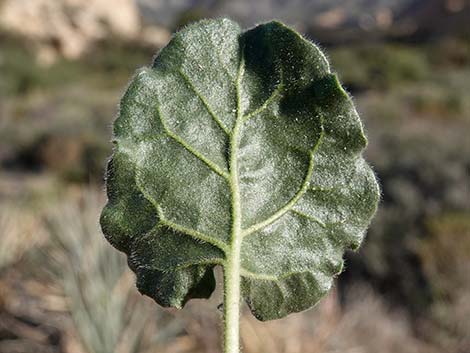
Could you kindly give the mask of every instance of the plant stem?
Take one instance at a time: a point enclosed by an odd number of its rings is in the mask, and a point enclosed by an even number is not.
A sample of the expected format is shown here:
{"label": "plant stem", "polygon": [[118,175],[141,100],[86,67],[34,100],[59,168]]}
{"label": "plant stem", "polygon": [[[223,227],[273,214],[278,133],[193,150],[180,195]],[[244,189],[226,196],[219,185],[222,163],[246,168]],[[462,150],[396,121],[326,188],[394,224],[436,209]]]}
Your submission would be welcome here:
{"label": "plant stem", "polygon": [[238,69],[236,85],[237,101],[237,112],[235,124],[232,132],[230,136],[230,144],[229,177],[232,199],[232,224],[230,249],[226,254],[226,262],[224,266],[224,353],[239,353],[239,330],[240,308],[240,273],[241,261],[240,257],[242,238],[242,221],[240,195],[238,173],[238,153],[240,134],[243,121],[242,117],[240,92],[241,80],[244,70],[244,57],[242,51],[240,64]]}
{"label": "plant stem", "polygon": [[242,239],[240,195],[238,176],[238,164],[237,157],[239,134],[241,126],[240,119],[237,119],[231,139],[230,174],[230,181],[232,197],[232,226],[230,250],[226,255],[226,262],[224,268],[224,353],[239,353],[239,327],[240,305],[240,255]]}
{"label": "plant stem", "polygon": [[240,250],[236,251],[234,247],[232,252],[229,257],[224,270],[224,353],[239,353],[239,329],[240,307]]}

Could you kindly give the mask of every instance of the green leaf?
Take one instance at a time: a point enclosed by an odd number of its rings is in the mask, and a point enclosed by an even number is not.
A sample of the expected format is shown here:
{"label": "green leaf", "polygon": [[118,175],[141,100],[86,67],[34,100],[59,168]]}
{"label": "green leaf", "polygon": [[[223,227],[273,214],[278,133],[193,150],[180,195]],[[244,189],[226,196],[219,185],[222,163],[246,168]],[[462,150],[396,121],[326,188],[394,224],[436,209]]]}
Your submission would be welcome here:
{"label": "green leaf", "polygon": [[361,122],[350,98],[342,88],[321,51],[313,44],[279,22],[271,22],[243,32],[235,22],[224,19],[204,21],[189,26],[175,35],[169,44],[156,57],[151,67],[139,70],[121,101],[119,116],[114,125],[115,150],[108,167],[107,188],[109,201],[102,214],[101,223],[106,237],[115,247],[128,254],[130,267],[136,272],[138,289],[164,306],[182,307],[189,298],[209,298],[215,284],[213,269],[214,265],[235,266],[241,276],[241,292],[256,317],[262,320],[275,319],[313,306],[330,288],[334,278],[342,269],[344,250],[359,247],[378,202],[379,190],[373,173],[360,154],[367,144]]}

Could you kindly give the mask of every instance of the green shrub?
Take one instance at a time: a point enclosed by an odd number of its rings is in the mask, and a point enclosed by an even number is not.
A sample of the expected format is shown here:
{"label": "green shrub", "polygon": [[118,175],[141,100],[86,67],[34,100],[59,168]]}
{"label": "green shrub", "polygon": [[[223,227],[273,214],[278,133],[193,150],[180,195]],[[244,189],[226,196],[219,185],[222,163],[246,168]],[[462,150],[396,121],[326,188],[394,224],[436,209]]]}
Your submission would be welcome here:
{"label": "green shrub", "polygon": [[403,119],[402,121],[386,124],[376,128],[374,137],[371,142],[368,155],[376,169],[383,189],[382,203],[369,232],[367,240],[359,255],[351,254],[348,264],[349,279],[366,278],[394,302],[406,305],[414,313],[426,313],[433,301],[437,300],[431,279],[426,275],[422,257],[416,246],[417,239],[425,239],[428,234],[428,222],[434,218],[450,212],[468,212],[470,208],[470,198],[468,193],[470,160],[470,144],[466,136],[466,128],[461,125],[455,127],[439,128],[423,122],[418,123]]}
{"label": "green shrub", "polygon": [[418,81],[427,78],[430,74],[429,60],[424,52],[418,48],[411,47],[392,44],[368,44],[360,46],[350,46],[340,47],[331,51],[331,58],[334,66],[343,78],[346,85],[354,89],[387,89],[402,83]]}

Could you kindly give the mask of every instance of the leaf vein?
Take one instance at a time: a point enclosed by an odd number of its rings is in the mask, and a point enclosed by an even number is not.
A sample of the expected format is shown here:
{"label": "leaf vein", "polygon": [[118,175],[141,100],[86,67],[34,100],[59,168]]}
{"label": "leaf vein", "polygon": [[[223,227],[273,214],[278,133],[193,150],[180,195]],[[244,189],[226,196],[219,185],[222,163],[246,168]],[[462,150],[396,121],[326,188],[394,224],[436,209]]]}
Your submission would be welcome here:
{"label": "leaf vein", "polygon": [[137,172],[134,179],[137,187],[147,201],[148,201],[152,204],[156,211],[159,221],[156,226],[162,225],[189,236],[196,240],[211,244],[219,249],[225,253],[227,252],[228,248],[226,244],[218,240],[213,236],[188,228],[171,221],[167,220],[163,213],[162,209],[158,202],[151,196],[144,189],[139,181]]}
{"label": "leaf vein", "polygon": [[162,225],[178,232],[183,233],[197,240],[205,242],[210,244],[220,249],[225,253],[227,252],[228,248],[226,244],[216,239],[212,236],[206,234],[181,225],[174,222],[168,220],[161,216],[159,223]]}
{"label": "leaf vein", "polygon": [[311,271],[305,270],[306,271],[296,272],[290,272],[279,276],[266,274],[258,273],[253,272],[243,268],[241,270],[241,275],[244,277],[260,280],[279,282],[293,276],[311,273]]}
{"label": "leaf vein", "polygon": [[271,103],[272,102],[280,95],[284,84],[282,80],[281,81],[273,92],[260,107],[249,113],[244,116],[243,117],[243,121],[248,121],[248,120],[264,111]]}
{"label": "leaf vein", "polygon": [[227,127],[223,124],[221,120],[213,110],[209,104],[206,99],[196,88],[190,79],[184,72],[179,69],[177,71],[180,76],[184,79],[188,86],[200,100],[203,104],[209,114],[218,125],[224,132],[226,135],[230,136],[230,132]]}
{"label": "leaf vein", "polygon": [[220,168],[217,164],[206,157],[189,144],[182,138],[178,135],[170,130],[166,124],[162,114],[158,105],[157,106],[157,111],[163,128],[166,134],[175,141],[196,157],[203,162],[213,171],[227,180],[229,179],[229,174]]}
{"label": "leaf vein", "polygon": [[326,226],[326,224],[322,221],[316,217],[309,215],[301,211],[297,210],[294,208],[293,207],[290,211],[304,218],[308,219],[317,223],[321,226],[325,228]]}
{"label": "leaf vein", "polygon": [[293,196],[289,202],[272,215],[265,220],[251,226],[247,228],[242,231],[242,236],[245,237],[271,224],[291,210],[298,201],[307,191],[309,187],[310,180],[313,174],[314,158],[315,154],[319,147],[323,139],[324,134],[323,123],[322,125],[321,133],[318,140],[313,149],[309,153],[309,164],[308,169],[302,184],[300,188],[297,193]]}
{"label": "leaf vein", "polygon": [[193,266],[197,266],[216,265],[222,265],[224,264],[224,260],[215,258],[213,259],[208,259],[202,260],[192,263],[185,263],[174,267],[175,271],[182,270],[189,268]]}

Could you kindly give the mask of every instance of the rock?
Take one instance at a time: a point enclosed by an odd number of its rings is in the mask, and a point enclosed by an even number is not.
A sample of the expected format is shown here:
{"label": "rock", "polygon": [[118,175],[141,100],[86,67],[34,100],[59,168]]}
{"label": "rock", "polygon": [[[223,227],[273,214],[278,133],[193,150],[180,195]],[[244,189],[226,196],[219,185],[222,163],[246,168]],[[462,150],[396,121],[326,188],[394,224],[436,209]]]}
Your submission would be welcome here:
{"label": "rock", "polygon": [[[125,40],[132,40],[139,39],[142,31],[142,25],[138,8],[134,0],[115,0],[111,2],[104,0],[4,0],[0,8],[0,27],[12,33],[29,39],[34,45],[38,55],[38,59],[44,63],[51,63],[59,56],[63,56],[69,59],[75,59],[81,56],[94,42],[112,36],[116,36]],[[162,40],[153,42],[161,44]],[[164,36],[160,32],[160,37]]]}
{"label": "rock", "polygon": [[145,26],[142,30],[140,36],[140,41],[145,45],[153,47],[162,47],[166,45],[170,39],[170,35],[167,29],[155,26]]}

